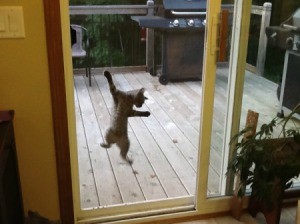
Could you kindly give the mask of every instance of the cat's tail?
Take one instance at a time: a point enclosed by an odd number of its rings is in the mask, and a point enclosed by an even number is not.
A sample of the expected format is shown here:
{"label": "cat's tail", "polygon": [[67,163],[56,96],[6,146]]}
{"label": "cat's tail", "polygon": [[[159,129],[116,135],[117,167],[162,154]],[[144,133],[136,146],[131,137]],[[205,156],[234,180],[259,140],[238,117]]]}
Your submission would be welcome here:
{"label": "cat's tail", "polygon": [[104,71],[104,75],[106,78],[109,84],[111,94],[114,96],[114,100],[116,100],[115,97],[118,92],[118,90],[117,90],[112,78],[112,77],[109,71]]}
{"label": "cat's tail", "polygon": [[104,71],[104,75],[109,83],[113,83],[112,77],[109,71]]}

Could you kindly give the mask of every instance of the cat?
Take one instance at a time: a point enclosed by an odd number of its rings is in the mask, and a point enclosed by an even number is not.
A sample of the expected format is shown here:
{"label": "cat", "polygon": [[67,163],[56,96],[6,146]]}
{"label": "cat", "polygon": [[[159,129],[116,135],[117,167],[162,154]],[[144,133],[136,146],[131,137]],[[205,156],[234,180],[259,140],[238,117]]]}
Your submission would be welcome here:
{"label": "cat", "polygon": [[128,117],[146,117],[150,116],[150,111],[138,111],[133,109],[133,105],[138,108],[142,107],[147,97],[144,96],[145,88],[137,89],[139,90],[123,91],[117,89],[113,81],[112,76],[109,71],[104,71],[104,75],[108,81],[110,92],[113,98],[114,104],[112,109],[111,118],[111,122],[110,126],[106,132],[105,137],[105,141],[99,145],[105,148],[110,148],[111,144],[116,143],[120,150],[120,156],[130,164],[133,162],[127,155],[130,147],[130,142],[128,136],[127,128],[128,124]]}

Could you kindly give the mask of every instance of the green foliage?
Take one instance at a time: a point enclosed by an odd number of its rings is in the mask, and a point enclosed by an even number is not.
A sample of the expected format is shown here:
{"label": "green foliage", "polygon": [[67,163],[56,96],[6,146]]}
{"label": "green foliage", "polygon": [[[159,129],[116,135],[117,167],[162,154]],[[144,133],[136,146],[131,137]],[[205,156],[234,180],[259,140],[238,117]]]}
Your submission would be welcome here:
{"label": "green foliage", "polygon": [[129,4],[127,5],[134,4],[146,4],[146,0],[70,0],[70,5],[110,5],[125,4]]}
{"label": "green foliage", "polygon": [[[145,65],[145,47],[144,43],[140,41],[140,28],[137,23],[132,20],[129,15],[75,15],[70,17],[71,23],[81,25],[87,28],[89,32],[90,44],[90,53],[92,60],[92,67],[107,67],[120,66],[141,65]],[[102,0],[71,0],[69,5],[100,5],[123,4],[146,4],[145,1],[137,0],[133,1],[125,0],[112,1]],[[75,68],[84,67],[85,65],[85,61],[76,59],[73,64]]]}
{"label": "green foliage", "polygon": [[[234,146],[235,154],[229,163],[228,168],[228,172],[240,175],[240,183],[238,191],[238,196],[241,197],[245,195],[245,189],[248,184],[252,189],[252,195],[259,201],[264,201],[271,207],[273,200],[277,198],[282,191],[288,188],[292,185],[292,178],[299,176],[300,172],[300,128],[298,124],[291,128],[286,128],[287,123],[291,120],[294,113],[300,113],[300,103],[287,118],[274,118],[270,123],[262,125],[257,133],[247,139],[243,138],[244,134],[254,130],[250,127],[242,130],[232,138],[230,144]],[[275,128],[278,128],[279,126],[284,138],[279,138],[273,136]],[[294,141],[298,148],[297,149],[293,148],[292,140]]]}

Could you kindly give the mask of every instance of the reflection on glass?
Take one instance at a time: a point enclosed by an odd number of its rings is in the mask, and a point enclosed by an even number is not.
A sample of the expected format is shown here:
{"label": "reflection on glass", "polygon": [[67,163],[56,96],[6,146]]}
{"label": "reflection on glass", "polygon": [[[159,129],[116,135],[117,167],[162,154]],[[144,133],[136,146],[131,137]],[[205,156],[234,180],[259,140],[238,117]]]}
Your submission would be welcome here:
{"label": "reflection on glass", "polygon": [[[252,11],[250,23],[247,58],[241,109],[240,126],[240,131],[245,127],[247,112],[251,110],[259,113],[258,128],[264,123],[269,123],[272,119],[278,115],[285,115],[297,105],[300,101],[300,96],[299,92],[300,80],[299,72],[300,68],[300,32],[290,31],[299,29],[300,25],[300,10],[297,12],[300,7],[300,2],[295,0],[287,1],[271,1],[273,4],[258,0],[253,0]],[[222,195],[221,188],[222,172],[228,167],[222,166],[222,162],[225,155],[221,154],[224,152],[223,146],[224,126],[226,111],[228,77],[233,74],[228,74],[228,68],[224,64],[219,62],[216,77],[212,137],[211,144],[208,192],[209,197]],[[230,44],[230,21],[227,38]],[[296,118],[299,122],[300,115]],[[288,29],[290,33],[286,35]]]}
{"label": "reflection on glass", "polygon": [[[286,1],[281,3],[275,2],[272,6],[272,15],[270,25],[265,30],[267,42],[266,55],[266,61],[264,65],[264,69],[260,76],[254,75],[250,72],[246,71],[244,86],[241,122],[240,130],[244,128],[247,110],[256,111],[259,115],[257,128],[259,129],[263,123],[268,123],[277,116],[287,116],[291,110],[293,110],[300,101],[300,96],[299,92],[300,80],[299,72],[300,66],[300,32],[295,32],[300,26],[300,5],[299,1]],[[248,46],[250,49],[250,41],[255,42],[255,38],[253,38],[255,31],[251,32],[251,28],[256,26],[254,18],[250,29],[250,37]],[[277,127],[274,131],[273,137],[283,137],[281,128]],[[300,115],[298,114],[290,125],[300,125]],[[252,56],[248,54],[248,59]]]}

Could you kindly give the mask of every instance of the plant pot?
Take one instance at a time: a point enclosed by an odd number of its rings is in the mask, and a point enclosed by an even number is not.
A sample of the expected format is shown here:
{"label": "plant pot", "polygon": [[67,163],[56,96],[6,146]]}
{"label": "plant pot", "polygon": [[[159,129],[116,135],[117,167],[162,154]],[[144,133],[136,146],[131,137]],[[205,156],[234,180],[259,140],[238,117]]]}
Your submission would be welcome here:
{"label": "plant pot", "polygon": [[[260,212],[264,215],[268,224],[279,224],[282,205],[283,195],[286,188],[287,184],[295,175],[299,174],[299,168],[295,170],[291,170],[289,167],[290,163],[297,161],[300,161],[300,143],[295,142],[293,138],[280,138],[276,139],[267,139],[263,140],[264,150],[268,151],[272,160],[272,169],[266,171],[258,166],[265,165],[257,163],[254,172],[252,188],[252,192],[249,201],[248,209],[250,214],[254,217]],[[264,186],[260,183],[265,182],[273,183],[267,186],[270,188],[262,190]],[[268,194],[270,196],[262,199],[262,194],[264,195]],[[264,177],[270,177],[270,179]]]}
{"label": "plant pot", "polygon": [[255,217],[256,216],[258,212],[260,212],[265,216],[266,222],[268,224],[279,224],[280,222],[280,218],[282,207],[282,197],[275,202],[273,204],[272,208],[269,208],[267,204],[265,202],[256,200],[256,198],[251,196],[249,202],[248,210],[251,216]]}
{"label": "plant pot", "polygon": [[300,160],[300,146],[299,142],[296,142],[293,137],[288,137],[286,138],[281,138],[267,139],[261,140],[262,144],[263,144],[264,150],[268,150],[268,151],[272,157],[272,158],[276,163],[280,163],[285,162],[285,160],[289,159],[290,156],[295,157]]}
{"label": "plant pot", "polygon": [[[279,224],[282,207],[283,196],[284,192],[284,185],[280,179],[275,179],[273,183],[272,189],[270,189],[272,197],[269,201],[262,200],[257,198],[257,196],[251,193],[251,195],[249,201],[248,210],[250,214],[254,217],[256,216],[258,212],[261,212],[265,217],[267,224]],[[252,192],[256,192],[257,189],[252,189]]]}

